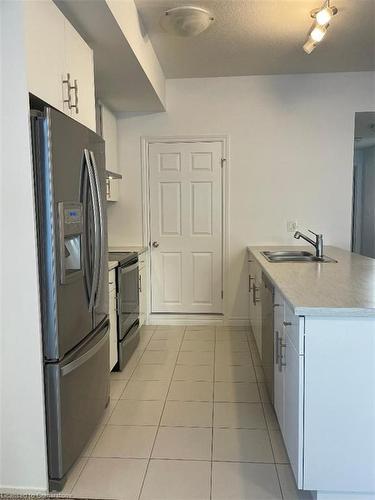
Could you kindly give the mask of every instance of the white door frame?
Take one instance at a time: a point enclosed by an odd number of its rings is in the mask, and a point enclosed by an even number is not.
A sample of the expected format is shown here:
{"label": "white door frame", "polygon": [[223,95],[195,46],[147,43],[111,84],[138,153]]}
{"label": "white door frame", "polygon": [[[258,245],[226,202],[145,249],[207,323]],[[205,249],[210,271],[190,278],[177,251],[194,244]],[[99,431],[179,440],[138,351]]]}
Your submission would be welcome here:
{"label": "white door frame", "polygon": [[171,143],[186,142],[190,143],[203,142],[220,142],[222,150],[222,259],[222,289],[224,294],[223,299],[223,314],[217,315],[185,315],[181,314],[177,315],[167,315],[157,314],[154,322],[174,324],[202,323],[224,323],[227,316],[227,305],[229,246],[229,169],[230,165],[229,150],[229,135],[224,135],[171,136],[147,136],[141,137],[141,164],[142,186],[142,231],[143,245],[149,248],[150,252],[148,281],[150,284],[148,292],[148,310],[151,315],[151,291],[152,286],[151,281],[151,256],[150,241],[151,237],[150,230],[150,182],[149,145],[156,143]]}

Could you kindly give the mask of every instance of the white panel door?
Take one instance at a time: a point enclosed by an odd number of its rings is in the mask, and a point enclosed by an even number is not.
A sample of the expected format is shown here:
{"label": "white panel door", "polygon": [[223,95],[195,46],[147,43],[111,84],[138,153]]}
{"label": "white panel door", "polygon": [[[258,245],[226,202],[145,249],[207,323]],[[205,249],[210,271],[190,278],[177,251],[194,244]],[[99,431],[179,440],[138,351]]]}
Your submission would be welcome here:
{"label": "white panel door", "polygon": [[149,145],[150,201],[151,260],[152,313],[222,313],[222,179],[221,162],[222,154],[220,142],[182,142],[178,143],[155,143]]}

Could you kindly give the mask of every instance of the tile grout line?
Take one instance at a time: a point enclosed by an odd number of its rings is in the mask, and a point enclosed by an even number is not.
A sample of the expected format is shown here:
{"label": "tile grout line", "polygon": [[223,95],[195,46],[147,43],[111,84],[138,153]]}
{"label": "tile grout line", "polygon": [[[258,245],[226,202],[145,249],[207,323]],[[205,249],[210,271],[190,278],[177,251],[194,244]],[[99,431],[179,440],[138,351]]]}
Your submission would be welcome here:
{"label": "tile grout line", "polygon": [[[149,339],[146,343],[142,350],[142,352],[137,361],[133,369],[129,375],[129,379],[124,379],[126,382],[125,386],[120,395],[115,406],[117,406],[117,404],[121,399],[121,397],[125,391],[136,369],[139,365],[142,358],[147,348],[147,347],[151,340],[156,330],[155,328],[155,330],[151,332],[150,331],[151,335]],[[114,412],[111,412],[111,416],[112,414]],[[121,380],[123,380],[122,379],[118,379]]]}
{"label": "tile grout line", "polygon": [[142,495],[144,485],[148,471],[151,460],[152,455],[160,427],[161,422],[164,412],[167,401],[168,396],[172,382],[174,373],[177,365],[177,361],[181,348],[183,340],[185,336],[186,327],[185,325],[182,338],[180,342],[179,347],[178,354],[175,361],[173,369],[168,386],[168,389],[166,393],[162,410],[160,416],[154,440],[151,448],[150,455],[148,459],[141,486],[138,497],[138,500],[140,500]]}
{"label": "tile grout line", "polygon": [[[99,435],[88,457],[81,457],[86,459],[84,464],[77,478],[68,494],[73,496],[73,491],[79,480],[83,472],[87,465],[90,458],[93,458],[92,454],[95,448],[103,434],[105,429],[109,425],[109,421],[119,401],[129,382],[145,351],[147,346],[151,340],[156,330],[156,328],[152,333],[149,339],[144,348],[141,356],[139,357],[137,362],[128,379],[124,379],[126,383],[122,392],[119,398],[115,400],[116,402],[106,422],[103,426],[103,430]],[[109,405],[111,401],[111,397],[109,403]],[[119,379],[120,381],[123,379]]]}
{"label": "tile grout line", "polygon": [[[134,367],[129,376],[129,378],[125,379],[114,379],[117,380],[122,381],[122,380],[126,382],[123,390],[120,395],[118,399],[112,399],[112,401],[116,401],[114,406],[106,422],[103,426],[103,430],[98,437],[88,457],[82,457],[87,459],[75,482],[70,492],[73,493],[73,490],[81,476],[88,463],[89,459],[92,458],[92,454],[95,448],[103,434],[106,428],[110,425],[109,421],[121,398],[121,397],[129,383],[131,378],[143,355],[145,351],[147,346],[151,339],[154,333],[154,330],[144,348],[142,353],[139,357]],[[109,405],[111,401],[111,397],[109,403]]]}
{"label": "tile grout line", "polygon": [[213,488],[213,461],[214,455],[213,457],[214,449],[213,451],[214,445],[214,419],[215,397],[215,375],[216,353],[216,346],[217,342],[216,333],[217,328],[215,325],[214,342],[214,348],[213,371],[213,378],[212,401],[212,419],[211,424],[212,422],[211,437],[211,458],[210,489],[210,500],[212,500]]}
{"label": "tile grout line", "polygon": [[[269,425],[266,416],[266,414],[264,406],[265,402],[263,401],[262,394],[260,390],[258,379],[255,366],[254,363],[253,355],[250,344],[249,337],[248,335],[247,337],[248,343],[251,356],[256,376],[257,384],[262,410],[266,425],[267,430],[267,434],[273,457],[274,461],[274,466],[276,474],[280,492],[281,496],[281,499],[284,499],[283,491],[282,490],[281,483],[276,463],[276,459],[274,451],[272,444]],[[251,331],[253,338],[254,338],[252,330]],[[270,402],[271,406],[272,406],[271,400]],[[251,325],[250,328],[251,330]]]}

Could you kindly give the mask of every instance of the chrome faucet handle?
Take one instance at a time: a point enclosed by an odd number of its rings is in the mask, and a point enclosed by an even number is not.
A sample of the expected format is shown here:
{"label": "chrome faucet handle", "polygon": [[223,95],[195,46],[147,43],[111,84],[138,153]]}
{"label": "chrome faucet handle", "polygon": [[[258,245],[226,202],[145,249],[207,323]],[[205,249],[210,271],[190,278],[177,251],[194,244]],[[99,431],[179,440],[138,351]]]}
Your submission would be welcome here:
{"label": "chrome faucet handle", "polygon": [[323,255],[323,234],[318,234],[310,230],[307,230],[314,235],[315,235],[316,239],[315,247],[316,249],[316,256],[318,257],[322,257]]}
{"label": "chrome faucet handle", "polygon": [[319,237],[319,238],[323,236],[321,233],[316,233],[313,231],[309,229],[308,230],[308,231],[317,237]]}

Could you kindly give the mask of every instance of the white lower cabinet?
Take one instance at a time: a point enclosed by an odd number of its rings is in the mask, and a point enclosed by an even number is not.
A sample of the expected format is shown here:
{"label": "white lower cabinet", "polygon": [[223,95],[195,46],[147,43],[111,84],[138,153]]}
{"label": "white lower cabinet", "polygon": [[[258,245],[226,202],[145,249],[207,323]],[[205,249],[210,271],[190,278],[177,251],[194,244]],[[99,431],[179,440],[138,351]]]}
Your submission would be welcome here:
{"label": "white lower cabinet", "polygon": [[262,323],[261,300],[260,296],[261,278],[261,267],[253,260],[249,258],[248,263],[249,296],[249,313],[250,325],[255,338],[260,358],[262,355],[262,345],[261,338]]}
{"label": "white lower cabinet", "polygon": [[[297,487],[302,490],[314,491],[314,498],[328,500],[375,500],[375,494],[375,402],[375,321],[373,317],[333,316],[297,316],[275,283],[274,309],[274,407]],[[257,302],[253,300],[257,277],[257,263],[252,261],[252,255],[249,251],[249,269],[250,323],[256,339],[258,328],[256,308],[260,309]]]}
{"label": "white lower cabinet", "polygon": [[110,370],[112,370],[116,364],[118,360],[117,341],[117,317],[116,294],[116,270],[114,269],[109,272],[109,309],[110,331]]}
{"label": "white lower cabinet", "polygon": [[290,462],[296,481],[298,487],[302,489],[303,483],[303,365],[304,357],[297,352],[288,334],[286,334],[284,339],[285,345],[283,349],[284,389],[284,418],[282,430],[284,441],[288,454]]}
{"label": "white lower cabinet", "polygon": [[274,406],[291,465],[298,487],[302,489],[303,483],[303,422],[304,356],[298,352],[297,346],[303,343],[298,340],[304,335],[304,318],[295,316],[279,291],[275,288],[274,307]]}
{"label": "white lower cabinet", "polygon": [[284,381],[285,377],[284,375],[282,350],[285,343],[284,338],[284,328],[283,324],[284,318],[284,298],[277,289],[275,289],[274,304],[274,408],[279,422],[280,428],[283,428],[284,422],[284,412],[285,408],[284,401],[284,393],[285,385]]}

